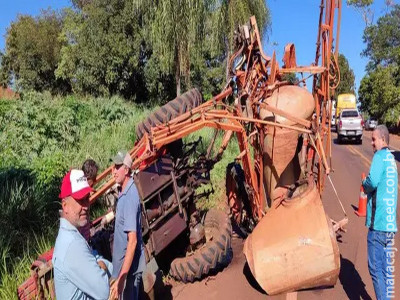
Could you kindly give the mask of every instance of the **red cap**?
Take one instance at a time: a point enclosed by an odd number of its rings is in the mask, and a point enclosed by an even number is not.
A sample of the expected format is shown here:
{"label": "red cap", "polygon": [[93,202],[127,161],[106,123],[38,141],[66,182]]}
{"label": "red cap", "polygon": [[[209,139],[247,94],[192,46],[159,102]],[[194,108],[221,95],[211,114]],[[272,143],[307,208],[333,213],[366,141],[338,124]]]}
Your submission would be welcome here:
{"label": "red cap", "polygon": [[71,196],[76,200],[80,200],[84,198],[92,191],[82,170],[73,169],[67,173],[64,177],[62,181],[61,187],[61,191],[58,198],[62,199]]}

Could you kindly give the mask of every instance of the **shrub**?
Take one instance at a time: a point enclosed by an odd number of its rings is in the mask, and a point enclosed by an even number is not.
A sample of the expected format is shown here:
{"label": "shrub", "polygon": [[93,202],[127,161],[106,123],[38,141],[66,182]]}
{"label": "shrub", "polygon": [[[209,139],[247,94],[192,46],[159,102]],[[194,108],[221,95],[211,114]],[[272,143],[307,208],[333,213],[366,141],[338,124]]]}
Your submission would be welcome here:
{"label": "shrub", "polygon": [[90,156],[99,163],[101,170],[109,167],[109,159],[119,149],[132,149],[135,137],[135,124],[144,117],[144,109],[127,102],[118,97],[106,98],[90,98],[80,99],[74,96],[52,98],[48,93],[28,92],[20,100],[12,101],[0,100],[0,225],[2,229],[0,233],[0,249],[8,249],[8,254],[13,255],[13,259],[4,259],[1,266],[0,283],[0,299],[9,289],[7,281],[11,278],[7,273],[18,267],[21,262],[28,271],[29,267],[25,260],[27,255],[34,255],[32,250],[28,251],[30,243],[35,243],[31,238],[35,232],[42,232],[49,245],[53,244],[58,225],[58,213],[59,205],[58,194],[62,177],[69,168],[81,168],[82,162]]}

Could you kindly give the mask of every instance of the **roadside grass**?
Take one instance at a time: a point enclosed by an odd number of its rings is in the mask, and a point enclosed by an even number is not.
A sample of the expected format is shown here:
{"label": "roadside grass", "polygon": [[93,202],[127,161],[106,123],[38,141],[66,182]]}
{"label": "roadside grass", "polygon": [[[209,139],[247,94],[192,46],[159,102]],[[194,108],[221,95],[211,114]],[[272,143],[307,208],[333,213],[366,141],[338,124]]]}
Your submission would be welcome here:
{"label": "roadside grass", "polygon": [[[27,93],[21,100],[15,101],[0,100],[0,228],[0,251],[1,256],[0,269],[0,299],[16,299],[17,286],[25,280],[29,274],[30,265],[39,254],[49,250],[54,243],[58,225],[58,210],[60,206],[58,198],[59,186],[63,175],[71,168],[80,168],[85,159],[92,158],[96,160],[102,170],[109,166],[109,158],[120,149],[130,150],[133,146],[135,139],[135,124],[146,117],[148,113],[147,108],[129,103],[118,97],[106,98],[91,98],[79,99],[74,96],[53,98],[45,93]],[[99,215],[102,207],[92,210],[92,215]],[[37,232],[41,233],[40,238],[36,236]]]}
{"label": "roadside grass", "polygon": [[10,248],[7,244],[2,249],[0,255],[1,260],[0,265],[1,280],[0,285],[0,299],[18,299],[17,294],[17,288],[22,283],[30,276],[30,266],[35,259],[41,254],[49,250],[52,246],[54,239],[52,234],[46,234],[36,235],[34,234],[26,240],[25,247],[21,256],[17,257],[13,256]]}
{"label": "roadside grass", "polygon": [[17,299],[17,288],[24,280],[28,278],[30,271],[29,267],[32,262],[34,258],[33,255],[23,255],[22,257],[14,258],[15,259],[10,258],[10,248],[2,248],[0,267],[1,276],[0,291],[0,299]]}
{"label": "roadside grass", "polygon": [[[226,190],[225,186],[226,182],[226,168],[229,163],[233,162],[235,158],[239,155],[239,148],[235,134],[233,135],[220,161],[216,163],[210,173],[210,183],[199,187],[196,191],[197,194],[203,194],[208,195],[199,199],[196,204],[197,208],[201,210],[208,210],[211,208],[217,207],[226,201]],[[185,139],[185,142],[195,141],[201,137],[202,145],[199,150],[202,154],[206,153],[209,145],[210,145],[215,133],[215,129],[211,128],[205,128],[192,134]],[[222,142],[224,131],[219,131],[214,144],[211,157],[215,157],[215,155],[219,149]]]}

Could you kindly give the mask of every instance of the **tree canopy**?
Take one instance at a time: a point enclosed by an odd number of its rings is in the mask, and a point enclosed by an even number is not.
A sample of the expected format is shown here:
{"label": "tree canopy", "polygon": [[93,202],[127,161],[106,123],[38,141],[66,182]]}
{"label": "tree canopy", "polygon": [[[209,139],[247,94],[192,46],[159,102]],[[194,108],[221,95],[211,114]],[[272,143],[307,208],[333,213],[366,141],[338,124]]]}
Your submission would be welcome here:
{"label": "tree canopy", "polygon": [[13,81],[18,89],[31,89],[39,91],[48,90],[56,92],[69,90],[69,84],[65,81],[57,79],[54,73],[60,59],[60,50],[64,43],[58,39],[63,25],[61,15],[51,10],[46,10],[41,13],[39,17],[34,18],[28,15],[19,15],[16,21],[12,22],[10,26],[7,30],[6,39],[6,50],[1,62],[1,81],[2,85],[6,85]]}
{"label": "tree canopy", "polygon": [[204,34],[208,10],[208,1],[203,1],[189,0],[185,1],[175,0],[160,0],[150,9],[152,18],[148,18],[147,26],[151,28],[150,38],[154,52],[159,58],[161,70],[165,73],[173,71],[175,75],[176,93],[180,95],[181,83],[181,75],[184,75],[187,80],[190,80],[189,71],[190,73],[191,58],[200,55],[200,50],[203,45]]}
{"label": "tree canopy", "polygon": [[140,33],[140,28],[137,16],[132,13],[132,2],[116,0],[96,0],[84,5],[82,10],[67,9],[64,24],[60,38],[64,45],[61,51],[61,60],[56,72],[57,77],[70,81],[74,92],[96,95],[107,95],[120,94],[128,98],[135,96],[141,97],[145,96],[143,85],[143,70],[141,58],[145,50]]}
{"label": "tree canopy", "polygon": [[264,0],[248,1],[207,0],[197,1],[166,0],[152,1],[135,0],[131,1],[115,0],[71,0],[73,6],[59,14],[53,11],[44,12],[38,17],[20,16],[11,25],[7,32],[5,53],[1,58],[0,80],[3,85],[14,83],[23,91],[32,90],[40,91],[49,90],[53,93],[70,92],[93,95],[111,95],[118,94],[138,102],[151,100],[164,101],[175,97],[181,90],[196,86],[201,88],[204,94],[210,96],[220,90],[224,81],[224,69],[232,49],[233,32],[238,25],[248,21],[251,16],[256,15],[261,32],[269,23],[269,12]]}
{"label": "tree canopy", "polygon": [[367,66],[367,74],[361,81],[359,92],[359,96],[361,103],[361,109],[378,118],[383,122],[394,125],[398,123],[400,112],[400,10],[400,5],[395,5],[391,11],[378,19],[377,23],[366,28],[364,32],[364,40],[366,44],[366,48],[362,53],[371,60]]}
{"label": "tree canopy", "polygon": [[343,54],[339,54],[338,58],[338,62],[340,70],[340,81],[339,85],[336,90],[335,94],[336,96],[343,93],[355,93],[355,76],[353,70],[350,68],[349,63],[347,59]]}
{"label": "tree canopy", "polygon": [[362,54],[370,59],[370,63],[368,65],[368,70],[375,70],[379,65],[386,66],[396,64],[398,65],[400,61],[400,30],[399,26],[400,22],[400,6],[396,5],[390,12],[378,19],[377,24],[370,26],[365,29],[363,39],[366,44],[366,48]]}

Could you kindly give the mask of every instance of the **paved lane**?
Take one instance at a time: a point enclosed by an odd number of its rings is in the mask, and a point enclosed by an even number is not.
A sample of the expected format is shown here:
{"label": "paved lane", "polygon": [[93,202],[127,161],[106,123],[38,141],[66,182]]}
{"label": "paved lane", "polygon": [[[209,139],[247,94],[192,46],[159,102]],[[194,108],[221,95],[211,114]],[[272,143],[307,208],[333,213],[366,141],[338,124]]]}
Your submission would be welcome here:
{"label": "paved lane", "polygon": [[[333,156],[332,162],[334,171],[331,176],[340,197],[347,212],[349,220],[346,233],[342,233],[339,245],[341,256],[341,272],[337,284],[332,288],[304,291],[298,292],[298,299],[304,300],[323,299],[375,299],[372,283],[368,271],[367,258],[365,218],[359,218],[354,213],[354,207],[358,207],[358,199],[362,172],[368,173],[369,168],[373,153],[371,145],[371,132],[365,132],[363,145],[356,145],[347,143],[339,145],[336,142],[336,134],[333,132],[333,146],[332,150]],[[192,284],[174,284],[171,294],[174,299],[197,299],[201,300],[208,299],[285,299],[285,295],[271,297],[258,290],[245,267],[245,259],[242,253],[243,245],[243,240],[235,236],[233,243],[234,258],[231,264],[222,272],[214,276]],[[327,179],[323,197],[323,202],[326,212],[332,219],[339,220],[344,216],[334,194],[333,189]],[[400,151],[400,138],[394,136],[391,142],[396,157],[399,171]],[[396,286],[400,284],[400,256],[396,253],[395,269]],[[400,235],[396,234],[395,247],[400,249]],[[395,292],[396,298],[400,300],[400,288],[396,288]],[[398,227],[400,220],[398,216]]]}
{"label": "paved lane", "polygon": [[[358,205],[359,192],[362,172],[368,173],[373,154],[371,143],[371,132],[364,132],[364,140],[362,145],[356,145],[349,143],[341,144],[337,144],[335,132],[333,133],[332,162],[334,171],[331,176],[335,186],[347,212],[349,219],[349,223],[347,226],[347,232],[342,234],[341,242],[339,244],[341,255],[341,270],[339,281],[336,286],[332,289],[323,290],[318,296],[315,292],[312,296],[307,292],[300,292],[298,299],[375,299],[373,287],[368,270],[367,261],[367,250],[366,241],[367,229],[365,226],[365,218],[358,217],[354,214],[354,210]],[[328,180],[323,195],[323,201],[326,211],[331,218],[336,219],[341,219],[341,210]],[[397,137],[392,137],[393,149],[396,149],[395,156],[399,159],[400,139]],[[395,262],[395,278],[400,277],[400,256]],[[395,241],[395,247],[400,244],[400,236],[396,234]],[[398,208],[397,213],[397,222],[399,227],[399,210]],[[400,288],[396,288],[395,296],[400,292]],[[400,278],[396,281],[396,287],[400,282]],[[398,170],[400,170],[399,161],[397,161]],[[400,299],[400,294],[395,298]]]}

